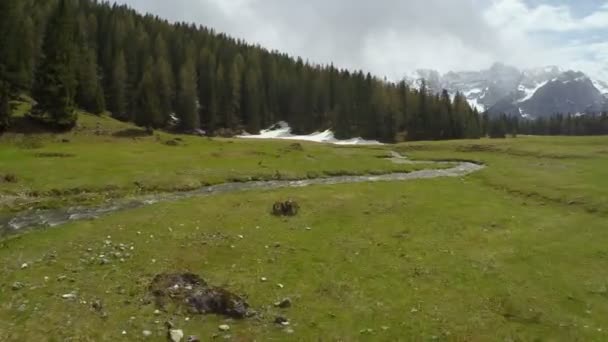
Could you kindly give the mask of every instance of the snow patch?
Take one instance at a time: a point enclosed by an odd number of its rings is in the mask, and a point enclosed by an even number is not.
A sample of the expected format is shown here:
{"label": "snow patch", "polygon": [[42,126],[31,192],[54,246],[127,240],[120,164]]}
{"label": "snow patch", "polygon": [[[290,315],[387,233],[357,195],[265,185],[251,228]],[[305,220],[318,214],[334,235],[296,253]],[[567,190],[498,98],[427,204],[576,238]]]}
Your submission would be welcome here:
{"label": "snow patch", "polygon": [[596,80],[592,80],[592,82],[595,88],[601,93],[605,95],[608,95],[608,83],[606,83],[602,81]]}
{"label": "snow patch", "polygon": [[481,104],[478,99],[474,98],[469,98],[468,101],[469,105],[474,109],[477,109],[478,112],[481,113],[485,112],[486,108],[485,109],[485,105]]}
{"label": "snow patch", "polygon": [[521,99],[516,102],[519,103],[524,102],[531,99],[537,91],[548,83],[548,81],[546,81],[536,85],[535,87],[531,88],[526,87],[522,85],[518,86],[518,90],[525,93],[525,97]]}
{"label": "snow patch", "polygon": [[383,145],[380,142],[372,140],[367,140],[360,138],[355,138],[344,140],[339,140],[335,138],[334,134],[330,129],[323,132],[316,132],[309,135],[295,135],[291,133],[291,128],[287,122],[281,121],[269,128],[270,129],[263,130],[257,135],[252,135],[247,133],[237,136],[237,138],[252,139],[269,139],[292,140],[309,141],[311,142],[326,143],[338,145]]}

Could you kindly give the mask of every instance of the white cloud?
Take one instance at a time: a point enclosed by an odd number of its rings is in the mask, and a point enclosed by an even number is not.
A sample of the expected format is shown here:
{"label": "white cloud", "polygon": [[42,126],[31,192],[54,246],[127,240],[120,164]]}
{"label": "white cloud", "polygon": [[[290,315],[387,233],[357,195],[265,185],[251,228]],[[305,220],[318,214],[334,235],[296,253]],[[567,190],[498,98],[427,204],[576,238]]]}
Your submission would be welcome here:
{"label": "white cloud", "polygon": [[[171,20],[193,21],[264,46],[321,63],[334,62],[337,66],[367,70],[378,75],[396,79],[416,68],[432,68],[440,71],[476,69],[485,68],[498,61],[521,67],[556,65],[566,68],[575,68],[608,79],[608,70],[604,67],[608,48],[604,42],[608,40],[608,0],[594,12],[583,17],[574,16],[571,6],[576,6],[576,0],[572,0],[570,6],[545,4],[530,6],[523,0],[373,0],[178,0],[119,0],[143,11],[149,11]],[[592,35],[596,43],[588,43]]]}

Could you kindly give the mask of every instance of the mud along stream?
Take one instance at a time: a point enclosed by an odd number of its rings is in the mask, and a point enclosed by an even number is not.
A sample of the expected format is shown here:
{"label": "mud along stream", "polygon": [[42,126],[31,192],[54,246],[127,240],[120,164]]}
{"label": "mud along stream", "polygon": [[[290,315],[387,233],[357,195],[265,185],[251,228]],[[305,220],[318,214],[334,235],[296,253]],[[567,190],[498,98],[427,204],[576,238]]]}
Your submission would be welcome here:
{"label": "mud along stream", "polygon": [[0,219],[0,237],[18,233],[24,230],[39,227],[55,227],[73,221],[93,219],[110,213],[137,208],[161,202],[176,201],[193,197],[208,196],[241,191],[304,187],[314,185],[328,185],[373,182],[390,181],[405,181],[419,179],[427,179],[443,177],[461,177],[479,171],[486,166],[468,162],[418,161],[412,161],[395,152],[391,152],[390,162],[401,164],[433,164],[452,167],[440,169],[428,169],[404,173],[392,173],[380,175],[340,176],[292,181],[282,180],[256,181],[237,183],[227,183],[203,187],[193,191],[169,193],[162,193],[126,199],[118,199],[103,205],[87,207],[76,206],[49,210],[29,210]]}

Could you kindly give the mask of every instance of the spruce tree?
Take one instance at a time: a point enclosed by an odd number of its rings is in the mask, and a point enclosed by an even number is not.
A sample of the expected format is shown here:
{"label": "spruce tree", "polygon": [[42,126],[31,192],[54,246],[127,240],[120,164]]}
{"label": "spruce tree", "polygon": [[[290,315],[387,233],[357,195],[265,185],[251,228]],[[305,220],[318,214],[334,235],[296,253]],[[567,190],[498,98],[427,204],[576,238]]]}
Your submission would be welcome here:
{"label": "spruce tree", "polygon": [[103,97],[103,89],[101,86],[98,71],[96,52],[92,49],[85,46],[81,51],[79,60],[78,77],[78,84],[76,100],[80,107],[94,114],[101,114],[105,109],[105,101],[102,101]]}
{"label": "spruce tree", "polygon": [[110,95],[109,108],[115,118],[123,120],[128,120],[127,105],[127,67],[124,53],[121,51],[115,56],[111,74],[111,84],[109,94]]}
{"label": "spruce tree", "polygon": [[180,119],[181,128],[187,132],[200,128],[200,125],[198,111],[197,86],[196,72],[193,63],[190,61],[185,62],[180,69],[179,81],[177,111],[177,115]]}
{"label": "spruce tree", "polygon": [[252,68],[247,70],[245,77],[244,106],[246,129],[247,133],[256,134],[260,131],[261,116],[260,115],[260,107],[259,82],[257,72]]}
{"label": "spruce tree", "polygon": [[9,100],[9,91],[6,82],[0,80],[0,133],[1,133],[8,129],[10,124],[10,118],[11,110]]}
{"label": "spruce tree", "polygon": [[77,83],[75,70],[73,69],[76,64],[75,37],[75,27],[74,14],[70,6],[70,0],[60,0],[48,23],[43,45],[42,60],[37,71],[36,82],[33,94],[37,102],[32,115],[61,129],[68,129],[74,126],[77,120],[77,116],[75,108],[75,98]]}
{"label": "spruce tree", "polygon": [[145,128],[151,133],[154,128],[158,128],[162,126],[164,121],[161,111],[159,98],[156,88],[156,84],[153,73],[154,64],[150,59],[145,66],[142,79],[138,87],[138,102],[135,116],[136,124]]}

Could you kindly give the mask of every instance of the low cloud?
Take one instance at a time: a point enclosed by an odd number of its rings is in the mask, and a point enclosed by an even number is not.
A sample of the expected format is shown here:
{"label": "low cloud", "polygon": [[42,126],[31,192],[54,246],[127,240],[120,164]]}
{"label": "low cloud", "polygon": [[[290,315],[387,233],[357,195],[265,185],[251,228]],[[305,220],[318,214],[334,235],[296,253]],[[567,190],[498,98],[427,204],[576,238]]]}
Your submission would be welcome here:
{"label": "low cloud", "polygon": [[[195,22],[269,48],[300,56],[313,62],[324,63],[334,62],[337,66],[361,69],[394,79],[399,79],[409,71],[421,68],[432,68],[443,72],[486,68],[494,62],[502,62],[520,67],[558,65],[564,68],[575,68],[608,79],[608,70],[604,66],[608,49],[604,42],[608,40],[608,1],[598,5],[592,13],[581,17],[573,14],[574,0],[569,6],[544,4],[533,6],[522,0],[427,0],[423,1],[381,0],[372,2],[365,0],[171,0],[119,0],[140,10],[154,13],[169,20]],[[589,37],[595,37],[594,41],[589,42]]]}

